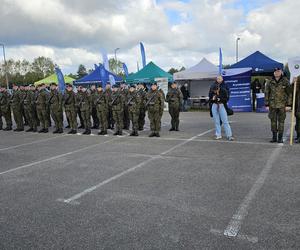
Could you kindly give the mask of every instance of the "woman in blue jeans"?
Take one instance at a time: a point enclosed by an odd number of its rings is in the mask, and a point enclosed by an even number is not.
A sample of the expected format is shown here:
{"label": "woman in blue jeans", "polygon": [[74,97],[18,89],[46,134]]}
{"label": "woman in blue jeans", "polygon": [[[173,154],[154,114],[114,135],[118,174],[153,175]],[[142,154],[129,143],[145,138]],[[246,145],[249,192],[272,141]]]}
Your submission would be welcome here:
{"label": "woman in blue jeans", "polygon": [[218,140],[222,139],[221,130],[221,120],[224,127],[226,136],[228,140],[233,141],[234,139],[232,135],[232,131],[230,126],[228,120],[227,112],[225,106],[227,104],[228,100],[228,93],[226,89],[225,88],[221,88],[217,82],[211,89],[209,94],[211,106],[211,110],[215,125],[216,132],[215,135],[215,139]]}

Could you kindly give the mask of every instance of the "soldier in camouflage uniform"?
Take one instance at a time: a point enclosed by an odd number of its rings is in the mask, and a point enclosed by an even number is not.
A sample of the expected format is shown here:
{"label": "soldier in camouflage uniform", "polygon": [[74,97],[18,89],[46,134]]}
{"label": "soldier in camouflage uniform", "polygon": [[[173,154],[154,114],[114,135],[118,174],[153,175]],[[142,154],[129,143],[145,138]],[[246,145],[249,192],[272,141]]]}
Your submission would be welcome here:
{"label": "soldier in camouflage uniform", "polygon": [[89,135],[91,134],[91,113],[92,109],[91,98],[90,94],[88,93],[86,87],[81,86],[81,92],[82,92],[79,99],[78,100],[78,106],[80,110],[81,115],[83,120],[85,130],[82,134]]}
{"label": "soldier in camouflage uniform", "polygon": [[13,92],[11,96],[10,103],[11,108],[13,113],[13,115],[17,128],[13,130],[19,132],[24,130],[23,118],[21,105],[22,99],[22,94],[19,88],[16,84],[13,84]]}
{"label": "soldier in camouflage uniform", "polygon": [[183,98],[183,96],[181,92],[177,87],[177,83],[175,82],[174,81],[171,85],[171,87],[168,92],[166,98],[166,102],[168,102],[169,112],[169,113],[171,117],[171,127],[169,131],[179,131],[179,117],[180,109]]}
{"label": "soldier in camouflage uniform", "polygon": [[82,90],[82,86],[78,86],[76,96],[76,111],[80,121],[80,126],[77,128],[82,129],[84,128],[84,122],[81,114],[80,107],[78,105],[79,101],[81,98]]}
{"label": "soldier in camouflage uniform", "polygon": [[95,85],[92,85],[90,89],[90,92],[92,104],[92,110],[91,114],[93,121],[93,125],[92,129],[99,129],[99,121],[98,119],[96,106],[95,102],[96,98],[97,90]]}
{"label": "soldier in camouflage uniform", "polygon": [[274,76],[272,80],[267,84],[265,91],[265,104],[269,109],[269,118],[271,121],[271,130],[273,134],[272,140],[270,142],[275,143],[273,142],[283,143],[284,122],[285,122],[287,106],[290,106],[292,101],[291,88],[288,80],[284,76],[283,78],[283,73],[281,69],[277,68],[274,71]]}
{"label": "soldier in camouflage uniform", "polygon": [[126,82],[123,82],[120,87],[121,87],[121,91],[124,97],[124,106],[123,123],[123,129],[128,130],[129,130],[130,123],[129,112],[127,102],[128,92],[129,92],[127,87],[125,83]]}
{"label": "soldier in camouflage uniform", "polygon": [[100,124],[101,131],[97,134],[100,135],[106,135],[107,133],[108,124],[107,122],[108,104],[108,99],[101,85],[99,85],[97,89],[97,92],[94,100],[97,112],[98,120]]}
{"label": "soldier in camouflage uniform", "polygon": [[118,84],[116,84],[112,87],[113,89],[111,97],[111,102],[110,102],[112,109],[113,114],[113,118],[115,122],[116,128],[114,135],[122,135],[123,124],[124,106],[125,98],[120,89]]}
{"label": "soldier in camouflage uniform", "polygon": [[38,91],[36,97],[35,102],[37,113],[38,118],[40,122],[41,127],[42,127],[39,131],[39,133],[48,133],[49,123],[48,115],[47,111],[48,105],[48,94],[43,84],[40,84],[38,87]]}
{"label": "soldier in camouflage uniform", "polygon": [[151,132],[149,136],[150,137],[160,137],[159,130],[160,132],[161,126],[161,114],[164,107],[164,98],[161,92],[162,91],[159,91],[157,87],[157,83],[153,83],[151,86],[151,90],[147,93],[145,100],[146,101],[145,106],[148,111],[148,117],[150,121],[150,126]]}
{"label": "soldier in camouflage uniform", "polygon": [[24,106],[23,103],[26,92],[26,86],[22,85],[21,86],[20,84],[19,89],[21,93],[21,106],[22,120],[24,120],[24,126],[28,126],[29,124],[27,118],[25,114]]}
{"label": "soldier in camouflage uniform", "polygon": [[139,114],[138,125],[138,130],[140,131],[144,130],[145,120],[146,111],[145,108],[145,97],[147,93],[145,90],[144,84],[143,83],[139,83],[138,85],[138,89],[139,95],[141,99],[141,102],[139,110],[140,110]]}
{"label": "soldier in camouflage uniform", "polygon": [[49,100],[50,110],[51,116],[55,124],[55,127],[57,129],[52,132],[54,133],[63,133],[63,98],[62,94],[58,91],[58,88],[57,83],[51,83],[50,88],[51,90]]}
{"label": "soldier in camouflage uniform", "polygon": [[37,125],[34,108],[35,95],[33,91],[31,91],[31,86],[26,86],[25,88],[25,92],[23,100],[23,104],[26,120],[28,121],[29,129],[25,131],[27,132],[37,132]]}
{"label": "soldier in camouflage uniform", "polygon": [[130,121],[132,122],[132,134],[131,132],[130,136],[138,136],[138,131],[139,125],[138,123],[142,97],[141,97],[140,93],[136,90],[136,88],[135,84],[132,84],[129,89],[127,103],[129,114]]}
{"label": "soldier in camouflage uniform", "polygon": [[38,118],[36,106],[35,101],[38,94],[38,91],[36,87],[34,86],[36,85],[32,85],[31,84],[30,89],[34,94],[33,107],[34,111],[34,115],[33,117],[35,118],[37,126],[40,126],[40,122]]}
{"label": "soldier in camouflage uniform", "polygon": [[[10,105],[10,97],[6,89],[6,87],[2,86],[0,86],[0,112],[3,117],[4,117],[6,124],[6,128],[2,129],[5,131],[9,131],[12,130],[12,121]],[[2,118],[1,120],[1,126],[2,124]]]}
{"label": "soldier in camouflage uniform", "polygon": [[77,110],[76,103],[76,96],[73,90],[73,86],[70,84],[66,84],[66,90],[64,94],[64,104],[65,112],[67,119],[68,119],[71,130],[67,133],[70,134],[77,134],[77,115],[76,108]]}
{"label": "soldier in camouflage uniform", "polygon": [[107,100],[109,100],[108,112],[107,116],[108,115],[107,119],[108,123],[108,129],[114,129],[114,122],[113,117],[112,106],[110,104],[111,95],[112,95],[111,85],[108,81],[105,88],[105,94],[107,98]]}

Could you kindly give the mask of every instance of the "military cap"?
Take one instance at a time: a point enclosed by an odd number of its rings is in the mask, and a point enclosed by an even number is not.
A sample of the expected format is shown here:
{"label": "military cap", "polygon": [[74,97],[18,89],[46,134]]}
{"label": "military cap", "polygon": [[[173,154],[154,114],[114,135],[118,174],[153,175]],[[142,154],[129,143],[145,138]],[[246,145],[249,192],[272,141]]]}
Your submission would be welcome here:
{"label": "military cap", "polygon": [[66,85],[65,83],[66,87],[73,87],[71,83],[66,83]]}
{"label": "military cap", "polygon": [[50,86],[54,85],[57,86],[57,83],[56,82],[52,82],[51,84],[50,82]]}
{"label": "military cap", "polygon": [[274,72],[278,71],[282,71],[282,69],[278,67],[276,67],[275,69],[274,67]]}
{"label": "military cap", "polygon": [[117,83],[113,85],[112,88],[119,88],[121,86]]}

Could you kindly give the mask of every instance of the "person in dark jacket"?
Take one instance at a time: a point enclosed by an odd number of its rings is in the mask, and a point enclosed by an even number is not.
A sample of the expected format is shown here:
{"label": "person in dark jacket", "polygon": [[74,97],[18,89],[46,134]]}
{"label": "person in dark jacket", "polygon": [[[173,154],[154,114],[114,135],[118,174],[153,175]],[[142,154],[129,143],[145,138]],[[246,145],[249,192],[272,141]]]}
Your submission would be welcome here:
{"label": "person in dark jacket", "polygon": [[253,111],[257,110],[256,109],[256,94],[260,93],[262,88],[262,86],[259,80],[259,79],[256,78],[251,84],[252,96],[252,101]]}
{"label": "person in dark jacket", "polygon": [[183,96],[183,98],[182,111],[186,112],[187,110],[188,99],[190,98],[190,93],[188,89],[188,85],[186,82],[180,89]]}

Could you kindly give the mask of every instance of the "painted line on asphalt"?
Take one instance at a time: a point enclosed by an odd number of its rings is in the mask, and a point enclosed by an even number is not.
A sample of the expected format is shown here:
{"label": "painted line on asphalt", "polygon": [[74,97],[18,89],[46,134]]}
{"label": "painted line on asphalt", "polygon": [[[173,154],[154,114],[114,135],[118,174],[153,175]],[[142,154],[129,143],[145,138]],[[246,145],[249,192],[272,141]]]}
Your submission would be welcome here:
{"label": "painted line on asphalt", "polygon": [[10,173],[15,172],[19,170],[23,169],[36,165],[46,162],[48,162],[54,160],[70,155],[95,147],[96,147],[102,144],[106,144],[107,143],[115,140],[119,138],[113,138],[113,139],[105,141],[106,142],[100,142],[102,143],[95,144],[79,149],[66,153],[58,155],[42,160],[34,162],[24,165],[11,169],[8,170],[3,172],[0,172],[0,176],[3,175]]}
{"label": "painted line on asphalt", "polygon": [[282,144],[278,144],[278,145],[272,152],[265,166],[258,177],[248,194],[247,194],[235,213],[232,217],[228,225],[224,231],[223,233],[225,236],[232,237],[236,237],[239,233],[240,229],[245,218],[248,214],[248,212],[252,202],[255,198],[257,194],[260,190],[264,184],[272,168],[273,164],[277,159],[279,156],[282,149]]}
{"label": "painted line on asphalt", "polygon": [[15,149],[21,147],[30,145],[38,143],[43,142],[49,141],[54,139],[63,137],[68,136],[70,135],[67,134],[63,134],[65,135],[61,135],[49,138],[38,140],[31,142],[17,145],[4,148],[0,148],[0,151],[10,150],[11,149]]}
{"label": "painted line on asphalt", "polygon": [[210,130],[204,132],[198,135],[194,136],[175,146],[165,151],[160,154],[146,160],[122,172],[91,187],[77,194],[76,194],[69,198],[65,199],[57,199],[57,202],[58,201],[71,204],[80,204],[77,200],[86,195],[105,185],[130,173],[136,170],[157,159],[159,159],[163,156],[169,153],[175,149],[184,145],[198,137],[202,136],[212,131],[214,129],[210,129]]}
{"label": "painted line on asphalt", "polygon": [[[254,244],[257,243],[258,243],[258,237],[252,236],[242,234],[238,234],[240,235],[237,235],[236,239],[243,241],[247,241]],[[224,236],[223,231],[221,230],[211,229],[210,232],[211,233],[218,236]]]}

